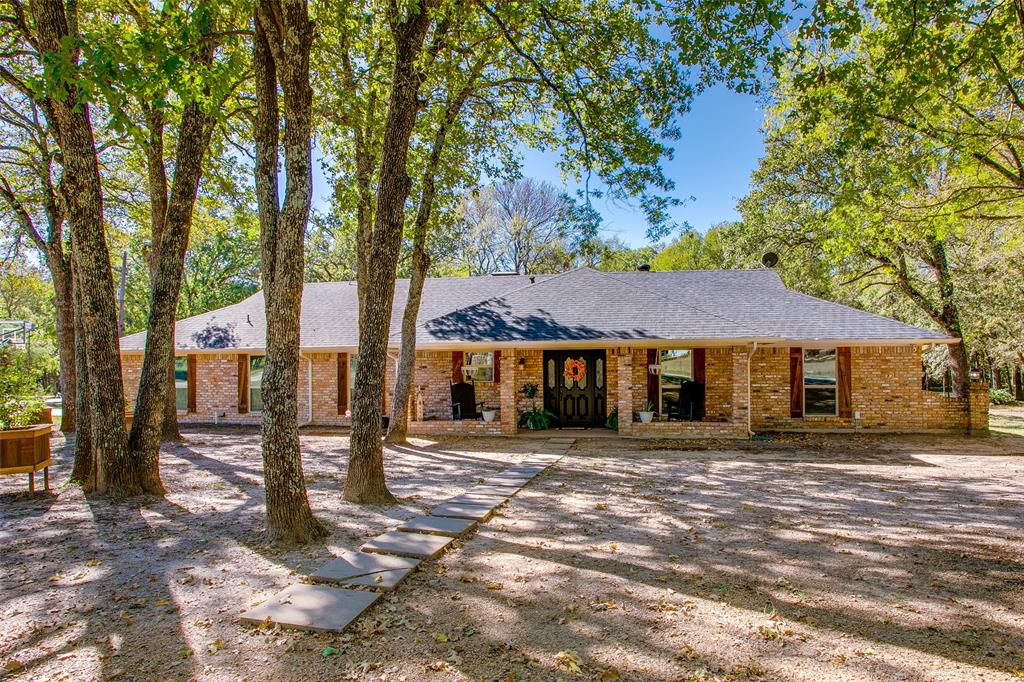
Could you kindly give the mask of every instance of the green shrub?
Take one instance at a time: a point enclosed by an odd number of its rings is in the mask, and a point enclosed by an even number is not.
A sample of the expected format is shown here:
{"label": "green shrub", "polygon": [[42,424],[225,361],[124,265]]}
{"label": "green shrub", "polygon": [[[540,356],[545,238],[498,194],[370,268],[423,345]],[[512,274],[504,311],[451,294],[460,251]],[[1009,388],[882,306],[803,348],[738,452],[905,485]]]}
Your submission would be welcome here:
{"label": "green shrub", "polygon": [[1014,396],[1008,391],[1004,389],[990,389],[989,393],[991,403],[997,405],[1004,405],[1013,404],[1015,401]]}
{"label": "green shrub", "polygon": [[28,375],[19,366],[12,357],[9,349],[0,348],[0,430],[20,428],[33,424],[43,405],[43,401],[35,395],[39,389]]}
{"label": "green shrub", "polygon": [[551,421],[556,415],[544,409],[534,407],[534,408],[522,414],[519,421],[519,426],[524,426],[532,430],[543,430],[549,428]]}
{"label": "green shrub", "polygon": [[606,420],[605,424],[605,428],[618,431],[618,411],[617,407],[613,407],[611,411]]}

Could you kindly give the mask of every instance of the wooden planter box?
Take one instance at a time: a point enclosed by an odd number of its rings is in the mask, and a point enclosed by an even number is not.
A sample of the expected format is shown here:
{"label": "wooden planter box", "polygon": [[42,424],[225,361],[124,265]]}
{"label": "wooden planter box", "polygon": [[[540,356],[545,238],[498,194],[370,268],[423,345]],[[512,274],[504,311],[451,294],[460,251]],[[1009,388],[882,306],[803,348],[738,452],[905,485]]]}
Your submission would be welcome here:
{"label": "wooden planter box", "polygon": [[23,428],[0,431],[0,475],[7,474],[29,473],[29,489],[34,492],[34,472],[42,469],[44,473],[44,485],[48,490],[48,468],[52,462],[50,455],[50,437],[53,424],[39,424]]}

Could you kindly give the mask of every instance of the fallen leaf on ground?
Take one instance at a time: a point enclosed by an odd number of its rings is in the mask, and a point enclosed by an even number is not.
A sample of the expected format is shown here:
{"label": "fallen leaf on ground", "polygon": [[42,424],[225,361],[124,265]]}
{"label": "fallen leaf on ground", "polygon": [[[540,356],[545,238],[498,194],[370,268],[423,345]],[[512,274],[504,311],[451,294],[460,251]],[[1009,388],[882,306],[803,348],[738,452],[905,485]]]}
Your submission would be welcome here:
{"label": "fallen leaf on ground", "polygon": [[566,668],[571,672],[576,673],[582,673],[581,661],[577,652],[573,650],[564,650],[557,653],[554,658],[555,662]]}

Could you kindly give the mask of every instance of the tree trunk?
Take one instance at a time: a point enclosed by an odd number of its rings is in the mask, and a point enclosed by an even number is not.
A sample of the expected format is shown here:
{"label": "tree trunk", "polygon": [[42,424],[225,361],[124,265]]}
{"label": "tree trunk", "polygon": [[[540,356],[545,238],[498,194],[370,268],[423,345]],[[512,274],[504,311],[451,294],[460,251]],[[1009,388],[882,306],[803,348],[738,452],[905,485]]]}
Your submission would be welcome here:
{"label": "tree trunk", "polygon": [[403,315],[400,356],[388,433],[386,439],[387,443],[406,443],[407,439],[409,404],[414,368],[416,345],[415,330],[425,281],[430,265],[430,258],[426,248],[428,232],[436,190],[436,176],[445,146],[449,129],[458,117],[465,102],[473,90],[477,78],[490,58],[491,50],[481,50],[481,54],[476,61],[465,84],[446,103],[444,115],[436,131],[422,180],[419,205],[415,220],[412,253],[412,269],[406,306]]}
{"label": "tree trunk", "polygon": [[173,389],[174,383],[174,327],[194,206],[202,174],[203,162],[212,132],[212,123],[197,103],[193,102],[184,106],[176,149],[174,182],[159,244],[155,249],[157,255],[155,275],[152,282],[151,304],[146,337],[146,346],[130,440],[130,445],[139,468],[138,476],[146,493],[159,494],[165,493],[159,474],[159,445],[166,432],[169,407],[175,421],[173,432],[179,439]]}
{"label": "tree trunk", "polygon": [[76,375],[76,386],[75,395],[71,398],[75,403],[77,422],[75,456],[71,479],[80,483],[86,492],[91,492],[96,488],[95,462],[93,444],[93,433],[89,393],[89,377],[85,346],[80,340],[85,338],[85,334],[82,310],[82,301],[79,277],[72,266],[73,306],[73,320],[75,337],[80,341],[74,345],[74,363]]}
{"label": "tree trunk", "polygon": [[426,2],[422,0],[400,21],[392,21],[392,33],[395,45],[395,61],[382,145],[376,212],[370,253],[359,286],[363,299],[359,324],[359,361],[356,373],[349,464],[344,496],[346,500],[361,503],[393,502],[395,498],[387,488],[383,465],[380,407],[383,401],[387,350],[397,264],[403,229],[404,207],[410,191],[407,163],[410,139],[419,109],[419,91],[423,78],[416,66],[431,19]]}
{"label": "tree trunk", "polygon": [[[167,222],[169,201],[167,175],[164,154],[164,117],[161,108],[153,106],[146,109],[145,116],[149,136],[145,149],[147,172],[147,180],[151,211],[151,248],[148,261],[152,294],[158,274],[159,256]],[[164,405],[161,432],[161,440],[165,442],[181,441],[181,437],[177,421],[177,411],[173,400],[165,400]],[[172,353],[167,372],[171,392],[174,396],[174,357]]]}
{"label": "tree trunk", "polygon": [[[955,289],[952,270],[944,242],[939,237],[931,236],[928,240],[938,281],[940,296],[940,320],[947,333],[963,340],[963,336],[958,299]],[[952,366],[953,391],[956,396],[965,397],[969,396],[970,374],[969,354],[965,343],[961,342],[950,346],[949,350]]]}
{"label": "tree trunk", "polygon": [[[304,267],[304,240],[312,194],[311,123],[312,92],[310,85],[309,60],[313,29],[305,0],[257,0],[255,8],[254,62],[257,106],[254,134],[256,149],[255,173],[261,232],[261,263],[266,314],[266,361],[262,382],[264,401],[262,424],[262,443],[268,524],[271,536],[289,543],[306,543],[325,536],[327,528],[311,514],[302,468],[298,426],[297,386],[300,343],[300,322]],[[283,209],[278,196],[278,153],[280,124],[277,92],[278,82],[283,93],[286,188]]]}
{"label": "tree trunk", "polygon": [[76,368],[76,332],[73,284],[70,261],[61,254],[48,255],[48,261],[55,293],[54,303],[55,307],[57,340],[60,369],[60,383],[62,412],[60,430],[65,433],[76,431],[76,397],[77,393]]}
{"label": "tree trunk", "polygon": [[412,259],[412,269],[406,306],[403,315],[400,355],[398,361],[398,371],[393,396],[393,401],[388,433],[386,439],[387,443],[407,443],[408,411],[415,362],[416,342],[416,323],[420,306],[425,279],[429,268],[430,260],[425,247],[425,228],[422,240],[417,230],[414,240]]}
{"label": "tree trunk", "polygon": [[81,281],[83,326],[89,373],[89,391],[93,425],[95,455],[103,475],[97,484],[98,491],[116,497],[137,494],[142,490],[131,463],[124,423],[124,396],[119,357],[116,308],[104,227],[102,187],[87,100],[74,84],[78,63],[77,50],[62,0],[34,0],[30,5],[35,21],[39,51],[68,57],[66,66],[71,70],[68,80],[55,84],[60,94],[46,102],[53,115],[64,168],[62,191],[67,208],[67,215],[74,231],[73,257]]}

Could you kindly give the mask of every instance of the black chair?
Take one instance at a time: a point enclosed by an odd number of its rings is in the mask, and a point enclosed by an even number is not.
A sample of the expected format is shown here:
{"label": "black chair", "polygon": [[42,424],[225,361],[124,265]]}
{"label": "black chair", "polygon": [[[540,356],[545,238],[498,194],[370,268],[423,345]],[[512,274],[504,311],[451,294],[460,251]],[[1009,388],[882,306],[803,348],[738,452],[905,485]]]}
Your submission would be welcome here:
{"label": "black chair", "polygon": [[461,382],[450,384],[452,413],[454,420],[473,419],[483,418],[480,409],[485,405],[483,401],[476,401],[475,392],[475,388],[472,383]]}
{"label": "black chair", "polygon": [[673,416],[681,421],[700,421],[704,418],[705,402],[705,384],[694,381],[684,381],[680,387],[678,404],[676,412]]}

